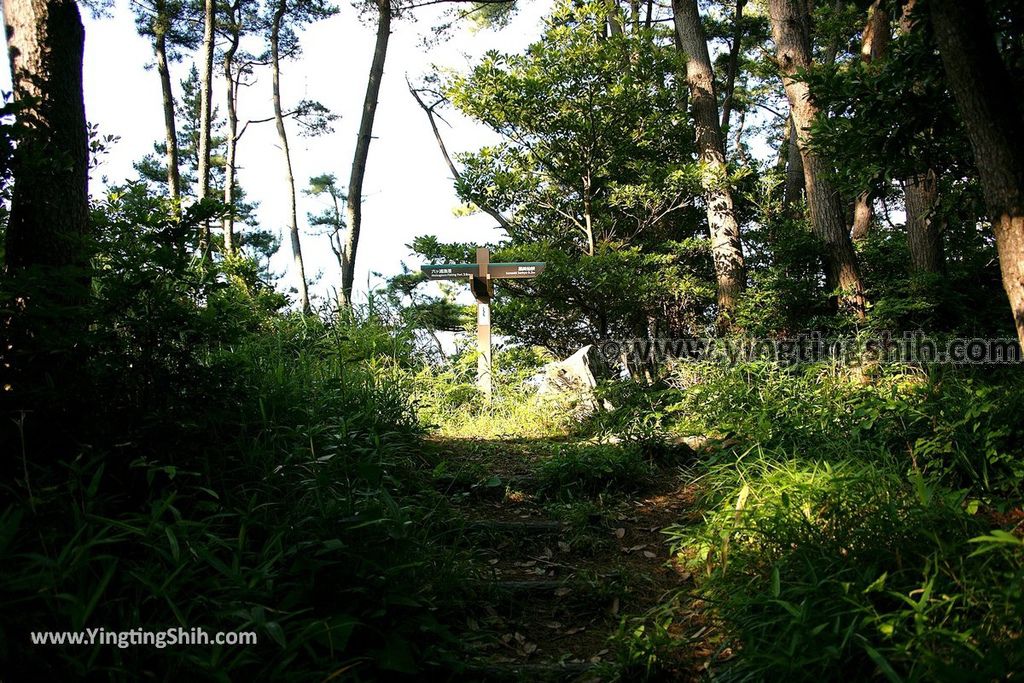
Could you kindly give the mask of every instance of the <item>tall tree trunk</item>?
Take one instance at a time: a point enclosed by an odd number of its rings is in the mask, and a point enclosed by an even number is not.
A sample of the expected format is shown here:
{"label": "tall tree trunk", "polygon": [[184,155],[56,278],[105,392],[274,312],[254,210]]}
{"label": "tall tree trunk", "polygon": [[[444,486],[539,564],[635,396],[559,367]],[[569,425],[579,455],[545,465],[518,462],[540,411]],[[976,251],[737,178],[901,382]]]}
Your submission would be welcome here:
{"label": "tall tree trunk", "polygon": [[937,202],[937,181],[934,171],[925,174],[907,179],[902,182],[905,198],[908,244],[910,256],[911,272],[918,273],[941,274],[944,269],[944,260],[940,221],[932,214]]}
{"label": "tall tree trunk", "polygon": [[[862,62],[869,64],[883,58],[887,52],[890,39],[890,18],[882,0],[874,0],[868,10],[868,18],[862,34],[861,50],[860,54]],[[873,197],[871,192],[865,191],[858,195],[854,203],[851,237],[855,241],[865,238],[869,231],[874,218]]]}
{"label": "tall tree trunk", "polygon": [[299,288],[300,301],[303,312],[307,314],[311,312],[298,226],[296,192],[289,147],[281,103],[280,84],[279,44],[281,24],[287,8],[286,0],[279,0],[273,19],[271,34],[272,88],[274,114],[277,131],[283,154],[290,201],[290,237],[293,259],[299,278]]}
{"label": "tall tree trunk", "polygon": [[[941,217],[935,214],[935,209],[938,205],[938,190],[937,177],[934,169],[930,169],[925,173],[901,180],[901,186],[904,192],[907,237],[910,257],[910,272],[915,273],[942,274],[945,270],[945,261],[942,232],[945,224]],[[917,22],[912,15],[916,0],[905,0],[898,23],[900,31],[904,36],[910,34],[915,28]],[[889,35],[887,31],[884,38],[888,41]]]}
{"label": "tall tree trunk", "polygon": [[[72,0],[3,0],[3,8],[15,101],[26,106],[16,115],[23,127],[13,159],[14,183],[6,235],[5,261],[9,272],[39,266],[47,267],[86,266],[88,262],[85,240],[89,224],[88,193],[88,143],[82,85],[82,63],[84,44],[84,30],[76,3]],[[77,300],[86,294],[77,290],[70,299]]]}
{"label": "tall tree trunk", "polygon": [[1024,345],[1024,123],[1021,119],[1020,93],[1013,88],[1011,78],[997,49],[985,4],[979,0],[929,0],[930,15],[945,72],[967,130],[978,169],[988,214],[993,225],[1004,287],[1008,296],[1019,341]]}
{"label": "tall tree trunk", "polygon": [[376,0],[378,8],[378,21],[374,55],[371,63],[349,183],[346,205],[346,220],[348,227],[345,244],[342,279],[341,305],[351,308],[356,255],[361,227],[362,190],[379,93],[387,52],[392,14],[391,0]]}
{"label": "tall tree trunk", "polygon": [[[2,0],[14,101],[23,107],[15,113],[19,128],[11,165],[14,179],[5,236],[5,263],[8,279],[0,303],[0,409],[50,412],[54,392],[73,392],[67,380],[77,375],[76,350],[87,325],[82,306],[89,296],[88,140],[83,94],[82,65],[85,33],[75,0]],[[43,430],[30,443],[62,438],[61,415],[37,418]]]}
{"label": "tall tree trunk", "polygon": [[700,161],[705,167],[702,182],[717,282],[717,299],[719,310],[719,327],[724,330],[731,327],[739,296],[745,286],[745,271],[738,223],[735,216],[719,122],[712,67],[706,41],[699,17],[697,0],[673,0],[674,20],[680,46],[687,56],[686,73],[690,91],[690,109],[694,124],[697,150]]}
{"label": "tall tree trunk", "polygon": [[156,64],[161,86],[165,134],[165,161],[167,168],[168,191],[173,200],[180,200],[180,184],[179,155],[175,116],[175,105],[166,47],[166,34],[170,27],[170,20],[165,0],[155,0],[154,39],[154,50],[156,58]]}
{"label": "tall tree trunk", "polygon": [[787,120],[788,131],[786,169],[784,187],[784,206],[788,209],[802,199],[804,188],[804,172],[803,163],[798,141],[798,134],[791,114]]}
{"label": "tall tree trunk", "polygon": [[844,219],[841,198],[828,179],[828,166],[808,146],[808,130],[819,110],[811,101],[808,84],[794,79],[798,72],[811,67],[811,49],[808,14],[790,0],[769,0],[769,15],[773,37],[777,50],[777,59],[790,105],[804,169],[805,186],[813,232],[825,244],[826,280],[830,288],[839,290],[839,305],[863,320],[865,313],[864,289],[855,254]]}
{"label": "tall tree trunk", "polygon": [[[201,200],[209,196],[212,114],[212,82],[215,29],[215,0],[204,0],[204,36],[201,49],[200,92],[201,101],[200,107],[198,165],[199,186],[197,197]],[[204,257],[209,255],[210,230],[208,221],[204,221],[201,234],[200,247]]]}
{"label": "tall tree trunk", "polygon": [[743,9],[747,0],[736,0],[736,7],[734,15],[734,25],[732,41],[730,48],[726,78],[724,87],[721,122],[721,128],[724,130],[728,129],[733,102],[736,78],[739,70],[739,58],[742,47],[742,17]]}
{"label": "tall tree trunk", "polygon": [[229,28],[229,44],[223,58],[223,72],[227,110],[227,149],[225,167],[224,204],[228,207],[228,212],[223,221],[224,253],[229,255],[234,253],[235,198],[234,193],[236,166],[238,117],[237,116],[237,84],[234,73],[234,58],[239,46],[242,27],[241,0],[236,0],[229,7],[231,22]]}

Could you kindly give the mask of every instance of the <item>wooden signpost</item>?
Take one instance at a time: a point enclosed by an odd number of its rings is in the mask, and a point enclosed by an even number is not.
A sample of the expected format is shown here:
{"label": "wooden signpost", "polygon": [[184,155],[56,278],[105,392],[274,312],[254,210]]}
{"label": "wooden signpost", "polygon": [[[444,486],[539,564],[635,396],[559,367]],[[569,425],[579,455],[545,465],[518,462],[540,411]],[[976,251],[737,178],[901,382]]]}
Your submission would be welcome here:
{"label": "wooden signpost", "polygon": [[454,280],[469,278],[472,292],[477,301],[477,324],[478,356],[477,385],[489,401],[492,393],[491,372],[491,327],[490,302],[493,297],[493,279],[525,279],[535,277],[543,271],[546,264],[539,262],[490,263],[490,253],[487,247],[478,247],[476,253],[476,263],[461,264],[425,265],[420,268],[428,280]]}

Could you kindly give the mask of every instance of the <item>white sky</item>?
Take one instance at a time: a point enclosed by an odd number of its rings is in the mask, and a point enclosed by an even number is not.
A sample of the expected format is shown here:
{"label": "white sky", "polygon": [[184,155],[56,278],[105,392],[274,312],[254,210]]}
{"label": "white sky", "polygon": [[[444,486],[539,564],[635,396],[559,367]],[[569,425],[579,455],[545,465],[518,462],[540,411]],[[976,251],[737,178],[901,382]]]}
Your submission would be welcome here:
{"label": "white sky", "polygon": [[[490,241],[501,237],[486,214],[455,218],[452,211],[458,204],[449,173],[431,133],[427,118],[406,90],[405,74],[415,82],[435,65],[464,70],[487,50],[518,51],[540,36],[540,19],[551,5],[543,0],[526,1],[510,26],[498,32],[456,29],[444,43],[427,50],[421,42],[441,13],[431,6],[417,11],[417,20],[394,21],[364,184],[363,225],[357,258],[355,287],[361,294],[383,282],[368,275],[372,270],[389,276],[400,271],[402,261],[417,269],[407,246],[416,235],[435,234],[442,241]],[[318,100],[340,116],[333,133],[315,138],[300,138],[293,123],[289,125],[289,140],[295,174],[307,277],[316,281],[310,293],[321,301],[340,285],[340,274],[326,237],[317,236],[305,226],[306,212],[317,212],[326,205],[301,193],[312,175],[334,173],[343,187],[347,183],[375,34],[375,25],[363,23],[349,2],[342,2],[338,16],[315,24],[301,35],[302,56],[282,66],[282,95],[285,108],[304,98]],[[86,33],[84,84],[87,119],[99,125],[100,133],[121,136],[92,178],[92,195],[102,193],[101,175],[114,184],[137,176],[131,165],[151,151],[154,142],[163,138],[160,86],[156,71],[143,68],[153,61],[151,44],[137,34],[128,0],[115,0],[112,17],[95,19],[83,10]],[[294,285],[286,228],[288,224],[288,201],[282,157],[272,123],[250,127],[238,146],[239,180],[251,199],[259,201],[259,224],[284,236],[282,247],[272,263],[273,272],[284,273],[282,287]],[[494,141],[493,133],[452,112],[447,113],[452,129],[441,128],[450,152],[469,151]],[[269,71],[264,71],[253,86],[240,93],[239,120],[264,118],[272,114]],[[171,65],[176,92],[190,65],[188,60]],[[221,82],[214,82],[214,96],[222,115],[226,110]],[[10,76],[7,67],[0,69],[0,90],[10,92]]]}

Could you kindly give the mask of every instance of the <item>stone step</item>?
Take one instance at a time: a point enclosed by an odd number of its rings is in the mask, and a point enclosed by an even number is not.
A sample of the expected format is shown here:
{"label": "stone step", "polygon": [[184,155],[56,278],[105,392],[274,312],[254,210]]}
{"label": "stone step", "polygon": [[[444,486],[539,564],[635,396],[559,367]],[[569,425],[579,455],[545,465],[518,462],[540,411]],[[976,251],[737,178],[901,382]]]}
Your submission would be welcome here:
{"label": "stone step", "polygon": [[553,683],[558,682],[572,683],[587,679],[587,675],[599,665],[588,662],[536,661],[538,662],[503,662],[499,663],[481,662],[473,662],[466,664],[463,681],[521,681]]}

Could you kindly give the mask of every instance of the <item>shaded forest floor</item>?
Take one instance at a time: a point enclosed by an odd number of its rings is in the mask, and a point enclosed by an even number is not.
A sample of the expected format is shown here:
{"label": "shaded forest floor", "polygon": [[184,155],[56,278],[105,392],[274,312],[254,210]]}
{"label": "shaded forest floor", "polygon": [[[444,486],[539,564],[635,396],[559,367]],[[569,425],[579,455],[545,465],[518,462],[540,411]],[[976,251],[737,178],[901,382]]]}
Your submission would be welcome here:
{"label": "shaded forest floor", "polygon": [[[453,626],[463,647],[464,674],[470,680],[599,681],[649,675],[648,665],[655,664],[659,677],[672,680],[695,680],[713,652],[706,639],[711,629],[685,607],[691,575],[674,561],[664,527],[701,518],[695,504],[693,479],[669,457],[656,462],[639,455],[638,450],[611,444],[539,439],[478,440],[432,439],[429,444],[441,463],[434,471],[435,486],[450,500],[459,523],[451,543],[463,546],[470,560],[464,618]],[[658,629],[658,654],[632,652],[635,637]],[[669,628],[657,623],[657,611],[668,608],[675,613]]]}

